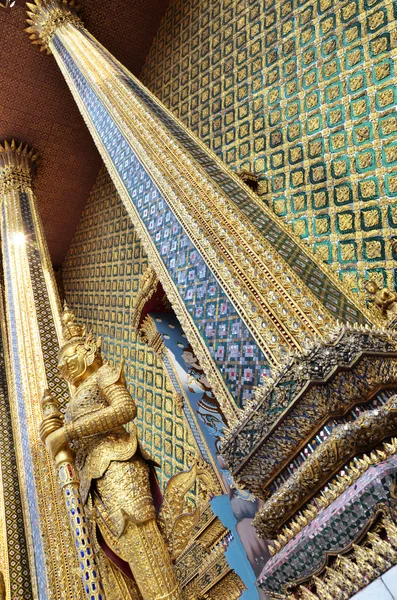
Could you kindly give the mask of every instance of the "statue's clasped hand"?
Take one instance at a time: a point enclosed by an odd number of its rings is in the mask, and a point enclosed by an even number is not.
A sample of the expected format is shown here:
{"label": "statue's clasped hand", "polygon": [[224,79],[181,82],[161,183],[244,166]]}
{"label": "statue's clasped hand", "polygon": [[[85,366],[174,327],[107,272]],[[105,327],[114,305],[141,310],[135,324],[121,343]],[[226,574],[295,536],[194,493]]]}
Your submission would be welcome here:
{"label": "statue's clasped hand", "polygon": [[66,434],[64,427],[62,427],[57,429],[48,435],[45,440],[45,444],[47,449],[53,460],[55,460],[57,455],[63,450],[68,449],[68,444]]}
{"label": "statue's clasped hand", "polygon": [[58,453],[68,447],[68,444],[65,429],[63,425],[63,421],[61,417],[61,413],[58,411],[56,398],[52,396],[48,390],[45,390],[43,395],[42,402],[43,409],[45,416],[40,426],[39,432],[41,440],[45,443],[47,449],[53,460]]}

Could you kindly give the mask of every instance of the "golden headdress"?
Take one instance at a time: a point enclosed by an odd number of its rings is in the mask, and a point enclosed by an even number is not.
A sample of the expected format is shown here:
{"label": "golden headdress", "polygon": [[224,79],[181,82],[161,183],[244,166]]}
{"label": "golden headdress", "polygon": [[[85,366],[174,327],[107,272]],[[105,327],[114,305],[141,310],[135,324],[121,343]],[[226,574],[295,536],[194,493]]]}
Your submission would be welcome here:
{"label": "golden headdress", "polygon": [[73,311],[69,308],[65,301],[63,312],[61,316],[62,328],[62,332],[63,342],[61,348],[61,350],[65,349],[69,345],[78,343],[79,342],[84,342],[86,339],[86,326],[76,323],[75,322],[75,315]]}
{"label": "golden headdress", "polygon": [[76,347],[78,352],[83,353],[88,355],[87,360],[90,365],[96,358],[102,365],[102,360],[100,353],[101,338],[95,338],[92,333],[86,334],[86,329],[85,325],[75,323],[75,313],[69,308],[65,301],[63,312],[61,316],[63,341],[58,356],[61,357],[63,351],[72,346]]}

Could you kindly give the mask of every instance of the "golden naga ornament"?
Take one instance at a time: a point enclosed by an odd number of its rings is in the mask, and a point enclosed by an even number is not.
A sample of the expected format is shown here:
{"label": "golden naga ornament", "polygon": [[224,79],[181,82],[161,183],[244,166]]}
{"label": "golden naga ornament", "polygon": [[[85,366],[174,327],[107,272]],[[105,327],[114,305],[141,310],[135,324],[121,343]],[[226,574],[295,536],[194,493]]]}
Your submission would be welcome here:
{"label": "golden naga ornament", "polygon": [[[203,464],[195,462],[189,471],[177,474],[169,482],[162,503],[154,470],[154,463],[139,443],[134,420],[137,411],[135,403],[126,386],[122,364],[116,368],[103,361],[100,350],[101,340],[86,334],[84,327],[76,323],[74,315],[65,304],[62,320],[64,342],[60,350],[58,367],[63,378],[69,382],[72,390],[71,400],[67,406],[64,422],[57,416],[47,415],[41,424],[41,436],[54,460],[68,448],[73,450],[80,481],[80,492],[89,521],[104,552],[129,577],[134,579],[144,600],[178,600],[182,598],[182,592],[173,567],[171,555],[174,559],[182,552],[200,515],[200,507],[190,512],[185,509],[185,496],[193,486],[197,478],[202,478],[204,489],[212,489],[211,475]],[[124,426],[129,423],[129,432]]]}

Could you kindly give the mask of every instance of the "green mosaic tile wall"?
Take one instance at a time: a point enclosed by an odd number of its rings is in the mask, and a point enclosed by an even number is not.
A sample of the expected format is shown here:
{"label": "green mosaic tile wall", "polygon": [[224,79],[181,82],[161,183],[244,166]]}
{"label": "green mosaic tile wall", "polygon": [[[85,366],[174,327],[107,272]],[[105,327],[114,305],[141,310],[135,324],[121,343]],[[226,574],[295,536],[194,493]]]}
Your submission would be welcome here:
{"label": "green mosaic tile wall", "polygon": [[137,403],[137,413],[136,422],[140,439],[156,461],[161,464],[160,479],[163,485],[175,472],[186,469],[189,451],[198,454],[193,437],[184,418],[176,412],[173,397],[173,389],[161,361],[149,347],[138,340],[131,327],[131,312],[139,285],[139,279],[147,264],[147,258],[121,201],[104,167],[99,174],[96,184],[90,196],[63,266],[63,278],[67,302],[75,311],[78,319],[87,324],[87,330],[102,338],[103,355],[111,361],[118,364],[124,356],[127,382],[130,390]]}
{"label": "green mosaic tile wall", "polygon": [[266,200],[278,215],[290,223],[294,231],[313,247],[319,258],[334,266],[351,290],[361,290],[364,278],[375,278],[379,284],[397,287],[397,149],[396,29],[397,3],[386,0],[172,0],[141,74],[141,79],[175,114],[233,169],[250,169],[261,175],[267,186]]}

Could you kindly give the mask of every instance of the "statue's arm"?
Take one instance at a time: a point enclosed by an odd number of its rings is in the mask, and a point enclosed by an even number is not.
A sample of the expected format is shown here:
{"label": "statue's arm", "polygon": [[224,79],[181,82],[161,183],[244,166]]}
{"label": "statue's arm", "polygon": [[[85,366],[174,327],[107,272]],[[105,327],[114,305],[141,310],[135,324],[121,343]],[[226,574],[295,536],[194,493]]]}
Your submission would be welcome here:
{"label": "statue's arm", "polygon": [[105,433],[113,429],[118,426],[126,424],[135,418],[137,410],[133,399],[125,386],[122,382],[118,381],[101,389],[110,405],[104,408],[83,416],[70,423],[65,426],[66,434],[69,441],[75,440],[100,433]]}

